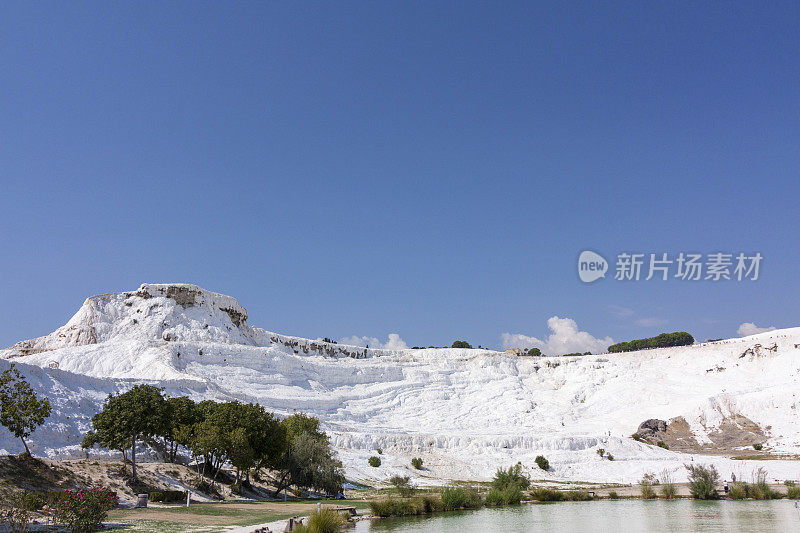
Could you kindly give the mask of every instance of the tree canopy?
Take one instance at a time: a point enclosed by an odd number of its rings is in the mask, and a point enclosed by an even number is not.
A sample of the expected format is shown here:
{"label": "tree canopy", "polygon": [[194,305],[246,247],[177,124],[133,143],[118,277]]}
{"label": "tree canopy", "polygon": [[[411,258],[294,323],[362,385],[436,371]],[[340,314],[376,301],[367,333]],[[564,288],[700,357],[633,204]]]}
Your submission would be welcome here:
{"label": "tree canopy", "polygon": [[51,405],[47,398],[39,399],[29,384],[23,377],[14,364],[12,365],[0,375],[0,423],[10,431],[16,438],[20,438],[27,454],[31,454],[26,440],[36,428],[43,424],[45,419],[49,417],[51,412]]}
{"label": "tree canopy", "polygon": [[672,333],[662,333],[654,337],[649,338],[637,339],[626,342],[617,343],[608,347],[608,351],[612,353],[621,352],[632,351],[653,348],[690,345],[694,343],[694,337],[686,332],[674,332]]}

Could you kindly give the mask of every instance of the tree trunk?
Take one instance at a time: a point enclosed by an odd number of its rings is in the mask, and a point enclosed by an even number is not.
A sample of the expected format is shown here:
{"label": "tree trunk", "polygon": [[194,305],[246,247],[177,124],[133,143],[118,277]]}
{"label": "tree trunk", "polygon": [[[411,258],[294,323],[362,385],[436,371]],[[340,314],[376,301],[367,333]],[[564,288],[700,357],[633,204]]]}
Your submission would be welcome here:
{"label": "tree trunk", "polygon": [[31,455],[30,452],[29,448],[24,438],[25,437],[20,437],[25,448],[26,453],[29,457]]}
{"label": "tree trunk", "polygon": [[132,477],[135,481],[137,479],[136,462],[136,437],[134,434],[133,438],[132,449]]}

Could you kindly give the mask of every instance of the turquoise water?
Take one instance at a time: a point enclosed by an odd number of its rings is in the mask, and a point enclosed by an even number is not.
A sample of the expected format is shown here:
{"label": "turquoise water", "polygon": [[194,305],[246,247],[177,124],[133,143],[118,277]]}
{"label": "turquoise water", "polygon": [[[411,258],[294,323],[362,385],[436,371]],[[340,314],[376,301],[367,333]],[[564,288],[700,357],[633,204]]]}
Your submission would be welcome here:
{"label": "turquoise water", "polygon": [[496,509],[437,514],[426,517],[391,519],[358,522],[355,529],[356,533],[387,532],[419,533],[454,532],[460,533],[507,532],[608,532],[612,533],[645,532],[701,532],[705,533],[762,532],[800,532],[800,511],[793,500],[771,501],[622,501],[566,502],[526,505]]}

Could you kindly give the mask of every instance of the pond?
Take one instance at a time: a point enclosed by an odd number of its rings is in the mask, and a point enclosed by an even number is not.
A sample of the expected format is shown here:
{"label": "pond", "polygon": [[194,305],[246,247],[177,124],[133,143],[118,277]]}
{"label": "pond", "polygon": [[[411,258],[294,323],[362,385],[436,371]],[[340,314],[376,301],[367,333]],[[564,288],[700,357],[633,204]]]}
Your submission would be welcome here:
{"label": "pond", "polygon": [[610,532],[614,533],[679,532],[727,533],[745,531],[752,533],[800,532],[800,511],[792,500],[756,501],[648,501],[632,500],[627,501],[563,502],[438,514],[422,517],[388,519],[358,522],[355,529],[356,533],[391,532],[418,533],[455,532],[459,533],[512,532]]}

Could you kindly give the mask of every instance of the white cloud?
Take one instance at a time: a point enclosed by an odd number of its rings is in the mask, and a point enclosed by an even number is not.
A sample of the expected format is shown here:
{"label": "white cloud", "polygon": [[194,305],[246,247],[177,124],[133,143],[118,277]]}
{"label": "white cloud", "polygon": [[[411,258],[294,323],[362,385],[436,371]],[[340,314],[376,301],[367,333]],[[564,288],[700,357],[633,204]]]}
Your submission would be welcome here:
{"label": "white cloud", "polygon": [[771,326],[762,328],[757,326],[753,323],[742,323],[737,330],[737,334],[741,337],[762,333],[775,330],[776,328]]}
{"label": "white cloud", "polygon": [[646,318],[641,318],[634,321],[634,324],[638,326],[649,327],[653,327],[665,324],[667,323],[667,320],[655,317],[648,317]]}
{"label": "white cloud", "polygon": [[357,346],[368,346],[371,348],[380,348],[390,350],[397,350],[408,349],[407,345],[397,333],[390,333],[386,342],[382,343],[377,337],[357,336],[353,336],[341,338],[338,342],[341,344]]}
{"label": "white cloud", "polygon": [[502,349],[515,348],[539,348],[544,354],[553,355],[560,355],[577,352],[583,353],[589,351],[593,353],[603,353],[607,351],[608,346],[615,343],[610,336],[603,339],[593,337],[589,332],[579,331],[577,323],[572,319],[553,316],[547,320],[548,328],[553,332],[544,341],[537,338],[520,334],[502,333],[501,338]]}

